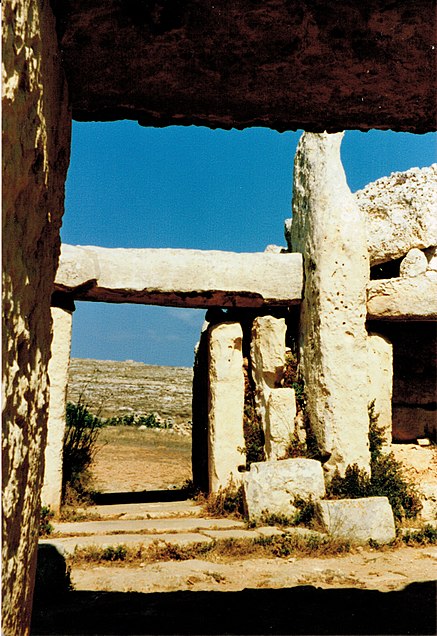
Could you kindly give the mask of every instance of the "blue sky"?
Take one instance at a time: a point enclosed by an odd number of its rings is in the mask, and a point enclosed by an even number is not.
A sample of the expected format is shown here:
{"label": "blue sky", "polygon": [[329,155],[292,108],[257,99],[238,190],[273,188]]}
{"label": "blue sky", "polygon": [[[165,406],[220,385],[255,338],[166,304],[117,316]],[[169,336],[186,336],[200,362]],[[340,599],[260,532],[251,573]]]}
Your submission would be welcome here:
{"label": "blue sky", "polygon": [[[294,153],[301,132],[280,133],[262,128],[226,131],[195,127],[142,128],[135,122],[121,121],[102,123],[74,123],[70,169],[67,178],[65,211],[61,236],[63,242],[78,245],[99,245],[109,247],[167,247],[227,250],[241,252],[263,251],[269,243],[284,245],[283,220],[291,215],[292,175]],[[73,322],[72,356],[116,360],[132,359],[152,364],[192,366],[194,347],[203,321],[204,311],[160,307],[77,302]],[[437,161],[436,134],[416,135],[377,131],[364,133],[349,131],[342,142],[342,157],[349,185],[353,191],[380,177],[415,166],[425,166]]]}

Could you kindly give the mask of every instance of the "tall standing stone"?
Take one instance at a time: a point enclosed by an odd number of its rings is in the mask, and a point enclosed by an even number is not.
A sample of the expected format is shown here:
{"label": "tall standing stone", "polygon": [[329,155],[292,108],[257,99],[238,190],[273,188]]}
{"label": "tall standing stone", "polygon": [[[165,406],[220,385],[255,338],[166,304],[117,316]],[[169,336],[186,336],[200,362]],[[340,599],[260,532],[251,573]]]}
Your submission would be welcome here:
{"label": "tall standing stone", "polygon": [[238,469],[240,465],[245,465],[245,456],[243,450],[245,444],[243,428],[244,404],[244,380],[242,346],[243,334],[240,323],[222,323],[212,326],[209,330],[209,361],[208,440],[209,462],[208,460],[209,486],[210,493],[226,487],[232,480],[236,484],[241,481],[241,474]]}
{"label": "tall standing stone", "polygon": [[384,443],[387,451],[391,443],[392,439],[392,405],[393,383],[393,344],[385,337],[376,333],[369,333],[368,340],[368,351],[369,359],[368,363],[369,381],[369,403],[374,402],[374,412],[378,416],[377,425],[383,431]]}
{"label": "tall standing stone", "polygon": [[300,334],[300,362],[306,389],[308,415],[321,452],[326,459],[324,466],[329,476],[337,468],[343,474],[348,465],[355,464],[369,471],[368,429],[367,338],[365,327],[366,313],[366,287],[369,277],[369,265],[365,227],[361,213],[347,185],[340,157],[341,134],[321,134],[303,133],[296,153],[294,173],[293,218],[291,232],[293,250],[304,254],[305,291],[301,311]]}
{"label": "tall standing stone", "polygon": [[2,4],[2,37],[3,199],[2,233],[3,317],[2,342],[3,353],[2,454],[2,629],[5,636],[20,636],[29,632],[36,558],[41,488],[43,476],[48,404],[47,366],[50,355],[51,329],[50,303],[59,252],[59,231],[63,210],[65,177],[68,166],[71,122],[66,84],[62,70],[55,21],[49,2],[41,0],[5,0]]}
{"label": "tall standing stone", "polygon": [[50,391],[46,449],[45,450],[45,461],[44,478],[41,497],[42,505],[49,506],[54,513],[59,513],[61,503],[62,485],[62,476],[63,444],[66,421],[66,398],[71,345],[72,319],[72,311],[58,307],[52,307],[51,311],[52,317],[53,333],[51,349],[51,357],[49,361],[48,370],[50,385]]}

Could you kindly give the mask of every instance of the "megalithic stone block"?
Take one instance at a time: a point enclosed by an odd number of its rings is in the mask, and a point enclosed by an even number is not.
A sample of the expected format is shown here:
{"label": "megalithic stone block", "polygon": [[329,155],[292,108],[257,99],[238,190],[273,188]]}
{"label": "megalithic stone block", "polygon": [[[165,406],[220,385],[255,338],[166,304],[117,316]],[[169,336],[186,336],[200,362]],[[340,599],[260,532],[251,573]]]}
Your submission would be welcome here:
{"label": "megalithic stone block", "polygon": [[243,451],[245,444],[243,428],[244,404],[244,380],[242,346],[243,334],[241,325],[237,323],[221,323],[209,328],[209,355],[208,362],[209,384],[208,411],[208,457],[209,488],[210,492],[217,492],[220,488],[224,488],[232,481],[235,485],[241,482],[240,466],[245,465],[246,459]]}
{"label": "megalithic stone block", "polygon": [[291,229],[292,247],[304,255],[305,290],[301,309],[300,332],[300,362],[306,389],[309,420],[325,462],[324,467],[329,476],[337,469],[343,474],[348,465],[356,463],[359,467],[369,471],[368,420],[367,336],[365,327],[366,313],[366,286],[369,279],[369,263],[365,227],[361,212],[347,184],[340,157],[341,134],[320,134],[304,133],[297,148],[294,171],[293,218]]}

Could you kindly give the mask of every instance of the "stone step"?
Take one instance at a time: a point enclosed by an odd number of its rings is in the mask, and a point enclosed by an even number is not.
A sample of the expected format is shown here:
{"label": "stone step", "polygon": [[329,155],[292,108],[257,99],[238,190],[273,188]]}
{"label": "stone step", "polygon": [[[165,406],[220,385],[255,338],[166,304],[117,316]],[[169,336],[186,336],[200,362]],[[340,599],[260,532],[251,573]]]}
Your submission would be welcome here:
{"label": "stone step", "polygon": [[136,519],[154,519],[163,518],[200,516],[203,511],[203,507],[190,500],[182,501],[140,503],[97,505],[87,508],[82,511],[86,514],[93,514],[103,518]]}
{"label": "stone step", "polygon": [[[108,534],[99,533],[82,536],[58,537],[39,540],[39,545],[54,545],[62,554],[73,554],[76,549],[94,546],[100,548],[123,545],[130,546],[148,546],[157,541],[161,543],[168,543],[175,546],[185,546],[191,544],[207,544],[222,539],[248,539],[253,540],[276,535],[282,535],[285,531],[301,536],[314,535],[323,536],[320,533],[302,528],[295,528],[281,529],[274,527],[262,527],[250,530],[241,528],[228,529],[224,528],[220,530],[206,528],[199,532],[167,532],[143,534],[126,533]],[[215,519],[214,521],[224,521]]]}
{"label": "stone step", "polygon": [[195,532],[199,530],[215,530],[226,529],[245,528],[244,522],[232,519],[218,518],[182,517],[174,518],[140,519],[124,519],[99,521],[67,522],[53,523],[54,532],[61,535],[94,534],[106,534],[123,533],[128,534],[134,532],[154,533],[177,532]]}

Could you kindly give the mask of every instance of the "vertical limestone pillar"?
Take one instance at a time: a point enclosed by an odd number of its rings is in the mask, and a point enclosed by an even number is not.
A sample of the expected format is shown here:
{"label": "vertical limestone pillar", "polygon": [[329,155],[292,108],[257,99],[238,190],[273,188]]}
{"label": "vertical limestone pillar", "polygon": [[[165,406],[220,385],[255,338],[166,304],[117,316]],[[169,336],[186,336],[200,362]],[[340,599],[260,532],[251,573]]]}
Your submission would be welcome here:
{"label": "vertical limestone pillar", "polygon": [[35,570],[41,490],[44,466],[48,400],[47,366],[50,355],[51,329],[50,303],[59,252],[59,232],[64,202],[64,186],[69,157],[71,121],[66,84],[62,70],[55,21],[49,2],[45,0],[5,0],[2,4],[2,69],[3,169],[2,250],[3,312],[2,345],[3,360],[2,375],[2,627],[4,636],[20,636],[29,632]]}
{"label": "vertical limestone pillar", "polygon": [[48,373],[50,386],[47,437],[45,453],[45,461],[44,478],[41,499],[42,505],[49,506],[54,513],[59,514],[61,501],[62,483],[62,465],[63,443],[66,420],[66,397],[71,345],[72,319],[72,311],[53,306],[51,310],[52,320],[52,333],[51,356],[48,366]]}
{"label": "vertical limestone pillar", "polygon": [[392,440],[392,404],[393,382],[393,347],[391,342],[385,337],[376,333],[369,333],[368,338],[368,361],[369,403],[375,401],[374,411],[378,416],[378,427],[382,428],[384,432],[385,445],[388,449]]}
{"label": "vertical limestone pillar", "polygon": [[355,463],[369,472],[368,427],[368,360],[366,322],[366,288],[369,277],[369,265],[364,222],[360,211],[348,187],[340,157],[341,134],[320,134],[304,133],[297,148],[294,171],[293,215],[291,231],[292,250],[303,253],[305,281],[304,296],[301,308],[300,335],[300,363],[306,389],[309,420],[320,450],[326,461],[324,465],[328,477],[337,469],[343,475],[347,466]]}
{"label": "vertical limestone pillar", "polygon": [[243,426],[244,404],[244,380],[242,346],[243,333],[240,323],[221,323],[209,328],[209,350],[208,365],[209,387],[208,410],[208,461],[209,489],[211,493],[227,486],[231,480],[237,485],[241,482],[241,474],[238,470],[239,466],[245,465],[245,456],[242,450],[245,445]]}
{"label": "vertical limestone pillar", "polygon": [[268,460],[273,460],[284,456],[287,447],[294,429],[294,419],[296,415],[295,390],[280,387],[283,378],[286,352],[285,342],[286,332],[286,326],[285,319],[268,316],[256,317],[252,324],[251,353],[251,362],[252,374],[255,385],[255,397],[257,411],[263,426],[265,441],[265,452]]}

